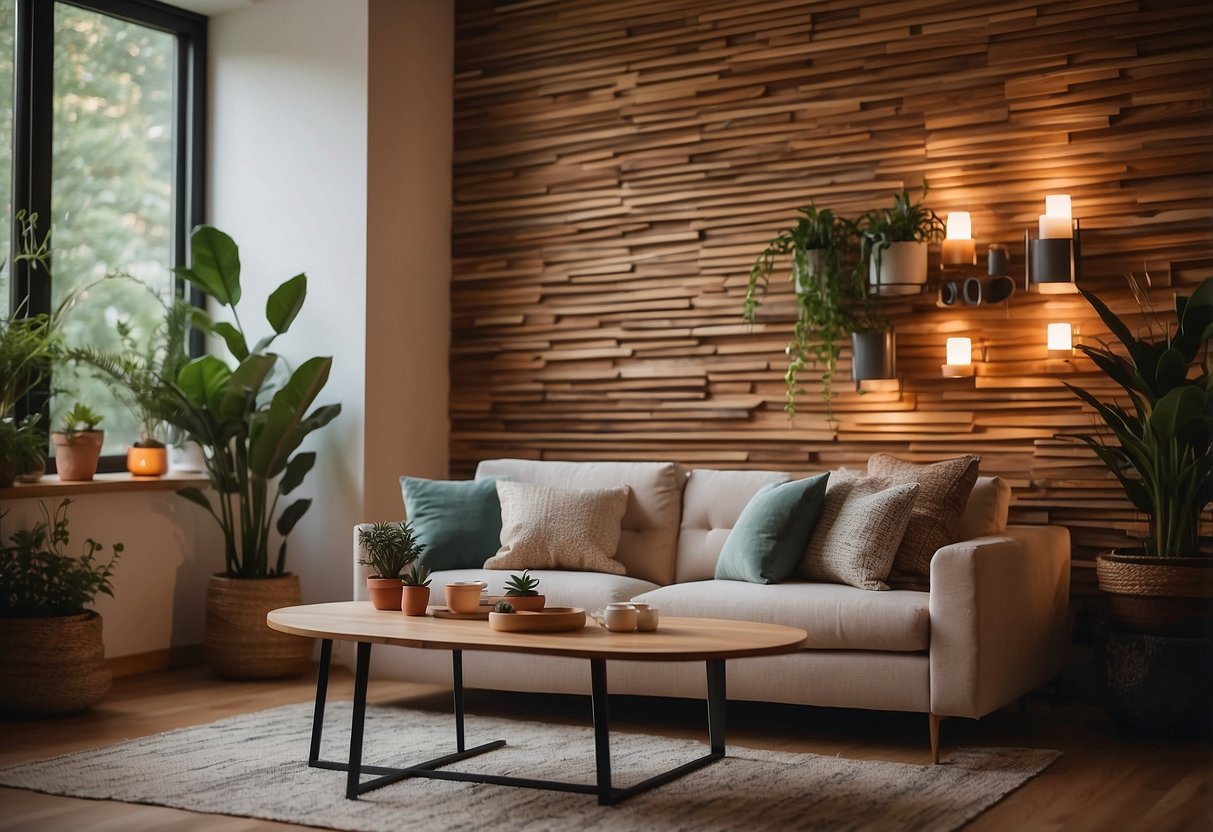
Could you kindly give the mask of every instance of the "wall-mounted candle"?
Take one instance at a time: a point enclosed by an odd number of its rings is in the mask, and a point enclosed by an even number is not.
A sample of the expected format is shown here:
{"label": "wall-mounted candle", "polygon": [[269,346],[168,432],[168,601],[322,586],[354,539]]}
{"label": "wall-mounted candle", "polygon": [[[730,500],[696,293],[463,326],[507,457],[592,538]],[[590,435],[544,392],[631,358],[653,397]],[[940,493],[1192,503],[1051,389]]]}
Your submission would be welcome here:
{"label": "wall-mounted candle", "polygon": [[1072,237],[1072,223],[1071,200],[1069,195],[1046,195],[1046,213],[1039,216],[1039,238],[1044,239],[1067,239]]}
{"label": "wall-mounted candle", "polygon": [[971,339],[967,337],[949,337],[946,341],[946,363],[941,367],[942,373],[945,377],[959,377],[973,375]]}
{"label": "wall-mounted candle", "polygon": [[975,243],[972,238],[971,219],[969,212],[952,212],[947,215],[946,226],[946,237],[941,246],[941,262],[945,265],[974,265],[976,261]]}
{"label": "wall-mounted candle", "polygon": [[1047,323],[1047,350],[1050,358],[1068,358],[1073,354],[1072,327],[1068,322]]}

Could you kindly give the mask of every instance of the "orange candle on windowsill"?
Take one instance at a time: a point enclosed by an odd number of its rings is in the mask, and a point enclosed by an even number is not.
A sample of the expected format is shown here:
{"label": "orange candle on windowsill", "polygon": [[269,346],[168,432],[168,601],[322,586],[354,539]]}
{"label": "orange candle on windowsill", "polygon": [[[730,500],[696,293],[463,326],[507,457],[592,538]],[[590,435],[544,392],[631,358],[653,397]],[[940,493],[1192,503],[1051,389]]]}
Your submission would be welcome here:
{"label": "orange candle on windowsill", "polygon": [[160,477],[168,471],[168,456],[166,447],[143,447],[133,446],[128,450],[127,461],[127,469],[133,476]]}

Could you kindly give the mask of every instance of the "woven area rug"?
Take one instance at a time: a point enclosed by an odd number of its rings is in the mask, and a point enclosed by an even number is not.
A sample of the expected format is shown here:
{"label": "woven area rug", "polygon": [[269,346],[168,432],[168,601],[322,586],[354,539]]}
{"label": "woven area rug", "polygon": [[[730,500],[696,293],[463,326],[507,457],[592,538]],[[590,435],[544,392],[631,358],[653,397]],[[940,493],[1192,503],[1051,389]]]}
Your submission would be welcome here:
{"label": "woven area rug", "polygon": [[[512,830],[635,829],[690,830],[948,830],[958,828],[1047,767],[1061,752],[1018,748],[948,749],[942,766],[920,766],[729,747],[727,758],[615,807],[601,807],[591,795],[426,779],[408,779],[350,801],[344,798],[345,773],[305,767],[311,724],[311,704],[287,706],[59,757],[0,769],[0,784],[73,797],[116,800],[339,829],[375,832],[508,828]],[[508,746],[450,766],[472,771],[594,783],[594,758],[592,729],[468,715],[468,746],[503,738]],[[453,718],[448,715],[371,705],[367,712],[364,762],[399,767],[453,751]],[[706,752],[703,742],[612,732],[612,764],[615,786],[625,786]],[[348,747],[350,703],[329,703],[323,758],[344,761]]]}

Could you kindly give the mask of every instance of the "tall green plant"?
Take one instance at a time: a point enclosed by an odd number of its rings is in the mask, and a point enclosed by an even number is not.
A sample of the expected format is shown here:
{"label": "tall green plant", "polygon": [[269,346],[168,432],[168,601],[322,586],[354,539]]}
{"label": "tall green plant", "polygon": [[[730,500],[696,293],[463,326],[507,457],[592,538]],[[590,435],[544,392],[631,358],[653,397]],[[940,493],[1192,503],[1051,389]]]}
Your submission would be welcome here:
{"label": "tall green plant", "polygon": [[[305,437],[333,420],[341,411],[339,403],[309,409],[329,378],[332,357],[313,357],[300,364],[281,387],[271,392],[271,373],[284,359],[269,350],[277,337],[287,332],[305,302],[307,279],[303,273],[289,279],[269,295],[264,314],[272,332],[250,348],[238,308],[241,297],[239,248],[228,235],[210,226],[199,226],[191,236],[192,265],[176,272],[230,312],[232,321],[215,321],[201,310],[194,314],[193,325],[224,340],[235,361],[234,366],[212,354],[187,362],[166,388],[171,405],[169,419],[204,449],[208,474],[218,499],[213,503],[199,488],[184,488],[177,493],[207,510],[224,531],[227,576],[249,578],[285,575],[286,538],[311,505],[310,499],[297,499],[279,511],[279,500],[298,488],[315,463],[315,452],[297,452]],[[271,530],[282,538],[275,561],[269,559]]]}
{"label": "tall green plant", "polygon": [[875,257],[877,270],[879,271],[883,252],[894,242],[912,242],[923,243],[942,238],[945,232],[945,225],[933,210],[925,206],[924,202],[929,190],[929,184],[924,180],[919,201],[913,202],[908,188],[895,195],[892,208],[868,211],[858,219],[856,224],[862,239],[862,260],[866,262]]}
{"label": "tall green plant", "polygon": [[1213,498],[1213,375],[1210,371],[1210,340],[1213,336],[1213,278],[1206,278],[1189,297],[1176,297],[1174,322],[1154,320],[1143,290],[1130,275],[1130,283],[1151,324],[1141,339],[1091,291],[1079,290],[1122,346],[1124,355],[1105,344],[1077,346],[1104,373],[1123,389],[1132,403],[1131,412],[1113,402],[1102,402],[1088,390],[1066,382],[1066,386],[1095,410],[1109,434],[1073,436],[1091,448],[1121,484],[1129,501],[1149,518],[1148,554],[1165,557],[1200,554],[1200,517]]}

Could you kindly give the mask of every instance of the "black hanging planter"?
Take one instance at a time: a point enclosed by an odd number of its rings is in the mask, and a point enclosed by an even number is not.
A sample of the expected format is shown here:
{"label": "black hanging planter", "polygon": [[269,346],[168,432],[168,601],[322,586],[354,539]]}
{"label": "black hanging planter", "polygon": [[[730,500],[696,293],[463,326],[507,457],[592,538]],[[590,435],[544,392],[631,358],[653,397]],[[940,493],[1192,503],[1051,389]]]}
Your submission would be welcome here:
{"label": "black hanging planter", "polygon": [[895,331],[885,330],[852,332],[852,378],[858,390],[860,382],[867,380],[892,379],[896,378]]}

